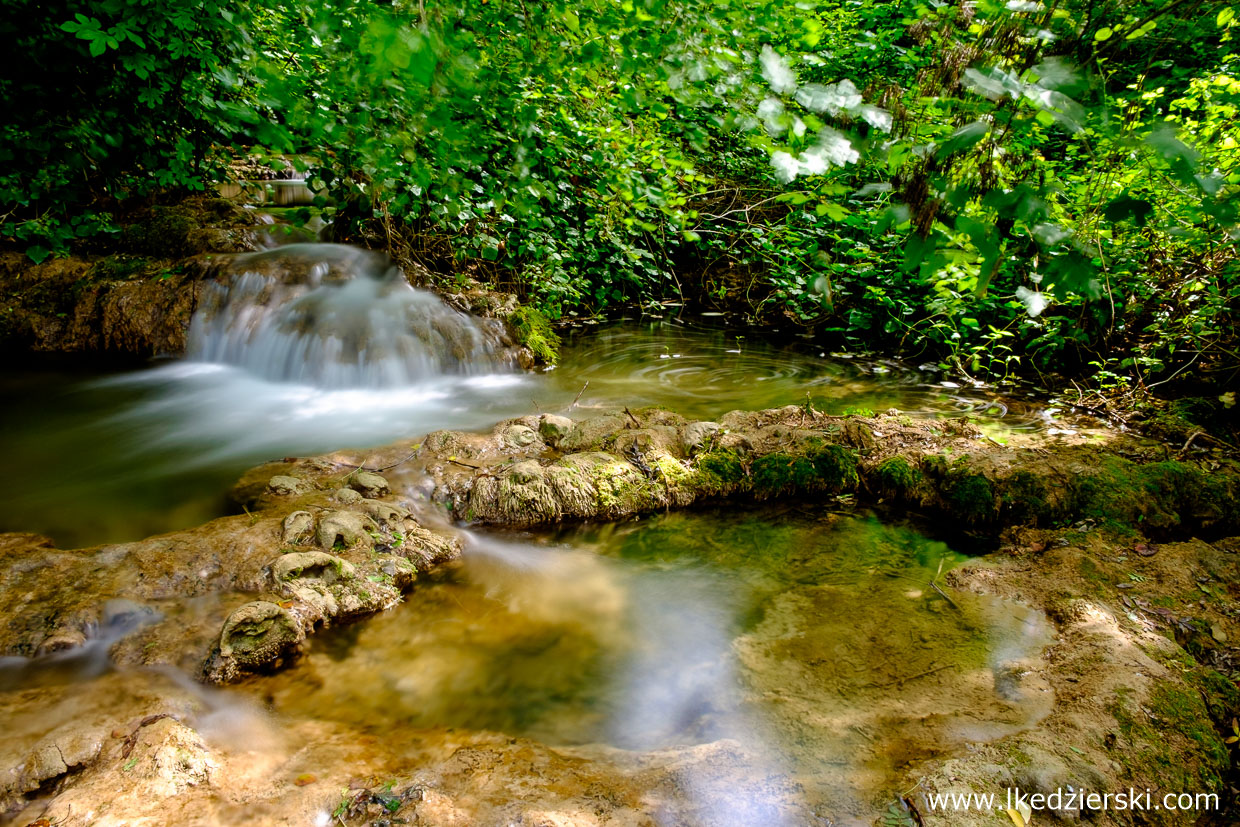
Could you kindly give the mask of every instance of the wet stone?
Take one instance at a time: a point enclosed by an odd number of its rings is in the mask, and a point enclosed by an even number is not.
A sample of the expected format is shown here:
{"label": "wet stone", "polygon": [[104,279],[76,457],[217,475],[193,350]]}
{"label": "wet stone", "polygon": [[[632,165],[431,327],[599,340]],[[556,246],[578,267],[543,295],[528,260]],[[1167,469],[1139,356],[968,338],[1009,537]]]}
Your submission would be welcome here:
{"label": "wet stone", "polygon": [[267,601],[256,601],[244,605],[231,613],[225,622],[220,635],[218,652],[207,665],[206,678],[219,684],[229,682],[248,672],[252,672],[276,665],[286,657],[296,652],[305,637],[304,631],[292,615],[277,604]]}
{"label": "wet stone", "polygon": [[290,580],[305,578],[319,579],[326,583],[330,583],[340,580],[352,579],[357,575],[352,564],[336,556],[322,552],[310,551],[285,554],[272,563],[272,575],[277,584]]}
{"label": "wet stone", "polygon": [[355,490],[367,498],[377,498],[389,494],[391,490],[387,480],[379,474],[366,471],[359,471],[351,476],[349,484]]}
{"label": "wet stone", "polygon": [[350,488],[342,488],[333,493],[333,499],[343,504],[352,504],[360,502],[365,499],[361,493]]}
{"label": "wet stone", "polygon": [[361,499],[362,508],[365,513],[378,523],[391,528],[399,527],[400,523],[412,517],[411,512],[403,507],[371,499]]}
{"label": "wet stone", "polygon": [[545,414],[540,417],[538,430],[543,439],[550,445],[555,446],[572,432],[574,421],[567,417],[550,414]]}
{"label": "wet stone", "polygon": [[320,522],[317,534],[319,545],[328,551],[338,545],[347,548],[359,543],[369,546],[374,544],[369,532],[378,528],[366,514],[344,510],[328,513]]}
{"label": "wet stone", "polygon": [[538,434],[531,428],[527,426],[518,424],[514,424],[505,429],[503,436],[505,444],[511,448],[516,449],[526,448],[538,442],[539,440]]}
{"label": "wet stone", "polygon": [[282,542],[286,545],[298,545],[308,542],[313,538],[314,530],[314,518],[308,511],[296,511],[289,514],[282,523]]}
{"label": "wet stone", "polygon": [[295,477],[284,475],[277,475],[270,479],[267,487],[270,492],[278,496],[296,496],[310,492],[314,488],[309,481]]}

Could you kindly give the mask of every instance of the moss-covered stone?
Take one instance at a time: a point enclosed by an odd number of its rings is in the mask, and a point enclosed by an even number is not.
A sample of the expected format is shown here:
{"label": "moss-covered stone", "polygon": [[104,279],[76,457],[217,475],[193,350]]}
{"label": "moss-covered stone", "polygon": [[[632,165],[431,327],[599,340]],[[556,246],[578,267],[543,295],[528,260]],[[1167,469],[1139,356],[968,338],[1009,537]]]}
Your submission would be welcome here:
{"label": "moss-covered stone", "polygon": [[124,228],[122,240],[126,247],[134,253],[164,257],[174,257],[192,254],[193,250],[189,241],[190,233],[200,226],[186,210],[172,207],[156,206],[136,217],[134,221]]}
{"label": "moss-covered stone", "polygon": [[734,450],[720,449],[701,454],[696,459],[697,467],[705,490],[714,493],[720,493],[745,483],[748,475],[744,458]]}
{"label": "moss-covered stone", "polygon": [[1050,526],[1056,519],[1061,511],[1053,504],[1054,498],[1051,484],[1045,477],[1029,471],[1022,470],[1012,474],[1002,481],[1000,497],[1000,508],[1007,522],[1035,526]]}
{"label": "moss-covered stone", "polygon": [[1073,482],[1074,512],[1110,526],[1131,529],[1137,527],[1165,530],[1181,526],[1235,521],[1235,497],[1225,479],[1208,476],[1199,467],[1178,461],[1168,461],[1139,465],[1119,457],[1102,457],[1092,474],[1079,475]]}
{"label": "moss-covered stone", "polygon": [[560,340],[547,317],[535,308],[521,305],[510,315],[508,320],[514,331],[518,344],[528,347],[538,361],[547,364],[555,364],[558,360],[558,352]]}
{"label": "moss-covered stone", "polygon": [[760,493],[770,495],[782,493],[814,491],[837,492],[855,489],[859,479],[855,454],[847,448],[837,445],[829,445],[821,447],[814,447],[802,454],[778,452],[759,457],[753,461],[751,470],[754,490]]}
{"label": "moss-covered stone", "polygon": [[874,472],[877,488],[886,496],[905,497],[923,481],[924,477],[920,470],[916,467],[903,456],[894,456],[883,461],[875,467]]}
{"label": "moss-covered stone", "polygon": [[961,470],[950,475],[945,486],[945,497],[949,505],[952,516],[970,524],[989,523],[996,515],[996,496],[991,482],[984,475]]}

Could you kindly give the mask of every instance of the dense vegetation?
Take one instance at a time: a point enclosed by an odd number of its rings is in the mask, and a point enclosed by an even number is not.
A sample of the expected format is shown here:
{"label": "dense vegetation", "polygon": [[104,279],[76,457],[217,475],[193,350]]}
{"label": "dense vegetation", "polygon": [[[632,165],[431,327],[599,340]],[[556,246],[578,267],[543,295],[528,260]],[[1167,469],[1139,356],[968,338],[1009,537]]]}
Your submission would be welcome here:
{"label": "dense vegetation", "polygon": [[1229,4],[1204,0],[1090,0],[935,2],[864,0],[543,0],[248,2],[146,0],[10,1],[0,41],[14,59],[0,80],[0,236],[37,260],[105,239],[130,206],[216,186],[237,158],[289,159],[321,189],[339,239],[374,244],[453,279],[475,278],[519,292],[553,318],[672,298],[738,309],[755,318],[793,322],[854,346],[895,350],[989,376],[1052,370],[1120,387],[1198,376],[1215,396],[1237,381],[1240,59],[1234,44],[1240,21]]}

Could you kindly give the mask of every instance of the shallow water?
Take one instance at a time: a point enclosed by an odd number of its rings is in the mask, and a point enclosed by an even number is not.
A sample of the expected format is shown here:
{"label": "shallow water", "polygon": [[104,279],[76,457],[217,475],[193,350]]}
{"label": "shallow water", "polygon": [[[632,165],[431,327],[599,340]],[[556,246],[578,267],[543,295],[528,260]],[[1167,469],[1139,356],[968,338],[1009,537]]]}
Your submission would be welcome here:
{"label": "shallow water", "polygon": [[324,388],[293,381],[275,381],[236,365],[210,361],[166,360],[145,370],[104,375],[56,370],[32,370],[0,376],[0,393],[10,402],[0,408],[0,456],[5,457],[7,473],[0,475],[0,531],[34,531],[52,536],[62,548],[125,541],[191,526],[223,513],[227,488],[245,468],[263,461],[351,447],[375,446],[442,428],[482,429],[505,417],[564,410],[579,418],[627,406],[661,404],[690,417],[715,417],[730,410],[804,403],[807,395],[818,409],[830,413],[898,408],[915,416],[984,416],[1001,429],[1044,428],[1043,408],[1033,404],[1019,410],[997,405],[994,391],[945,387],[936,373],[889,362],[817,354],[801,346],[753,342],[723,331],[662,321],[620,323],[575,332],[565,345],[560,365],[550,371],[447,374],[385,388],[345,387]]}
{"label": "shallow water", "polygon": [[[909,762],[1024,729],[1050,711],[1050,689],[1026,683],[1021,673],[1050,640],[1042,616],[1015,604],[967,596],[942,599],[930,582],[962,558],[940,542],[868,519],[784,509],[756,514],[684,513],[564,532],[554,539],[471,537],[460,567],[411,593],[403,606],[365,622],[316,636],[309,656],[294,669],[247,684],[282,721],[325,718],[398,743],[403,733],[446,728],[495,731],[560,745],[604,744],[644,751],[731,739],[759,760],[765,773],[791,776],[810,807],[841,823],[869,823],[887,804],[897,772]],[[715,824],[739,824],[719,813]]]}
{"label": "shallow water", "polygon": [[[456,744],[522,738],[561,750],[549,761],[583,762],[607,779],[609,762],[667,762],[675,801],[657,823],[795,827],[811,812],[826,824],[870,824],[885,808],[906,765],[1028,727],[1049,712],[1052,693],[1028,673],[1049,639],[1044,618],[1019,605],[973,595],[944,595],[933,584],[963,557],[909,527],[836,512],[827,504],[671,514],[538,535],[465,534],[465,556],[417,586],[397,609],[316,635],[297,666],[228,691],[205,690],[174,669],[116,670],[108,648],[156,610],[223,615],[236,594],[143,608],[117,599],[84,647],[36,660],[0,658],[0,730],[13,733],[0,752],[18,763],[41,740],[98,741],[121,719],[173,711],[226,750],[253,750],[257,732],[274,747],[267,759],[229,766],[255,776],[302,761],[391,776],[456,756]],[[985,388],[960,388],[932,368],[816,351],[808,342],[760,343],[729,331],[662,320],[587,327],[570,335],[557,368],[523,374],[509,367],[489,331],[393,278],[383,262],[349,248],[317,246],[246,258],[195,319],[189,357],[108,375],[35,369],[0,377],[0,450],[10,472],[0,476],[0,530],[44,531],[66,547],[132,539],[194,525],[223,512],[227,487],[247,466],[272,458],[383,444],[441,428],[482,429],[505,417],[540,412],[586,415],[659,403],[690,417],[714,418],[730,410],[806,403],[831,414],[898,409],[918,417],[981,415],[1001,430],[1045,428],[1049,413],[1037,403],[1021,407]],[[467,771],[454,795],[512,799],[504,789],[481,792]],[[691,758],[683,749],[732,744]],[[503,767],[523,790],[525,769]],[[330,757],[341,742],[351,745],[348,760]],[[640,771],[625,782],[646,793]]]}

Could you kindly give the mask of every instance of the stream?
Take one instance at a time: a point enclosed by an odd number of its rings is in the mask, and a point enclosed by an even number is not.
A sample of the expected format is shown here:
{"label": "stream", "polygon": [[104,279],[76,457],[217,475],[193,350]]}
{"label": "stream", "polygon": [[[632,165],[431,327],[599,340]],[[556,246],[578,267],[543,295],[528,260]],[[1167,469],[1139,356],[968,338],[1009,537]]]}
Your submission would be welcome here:
{"label": "stream", "polygon": [[[355,742],[371,773],[396,773],[429,761],[432,744],[463,744],[499,733],[595,762],[726,744],[734,751],[684,769],[676,790],[649,812],[655,824],[796,825],[810,811],[825,824],[871,824],[898,792],[892,786],[909,764],[1027,728],[1049,712],[1053,693],[1020,677],[1051,640],[1045,618],[1017,604],[968,594],[947,599],[931,584],[965,557],[922,533],[905,515],[854,512],[839,502],[661,514],[620,524],[594,524],[532,534],[462,531],[466,553],[419,585],[392,611],[318,634],[297,666],[224,691],[206,690],[171,670],[115,669],[106,648],[129,629],[122,622],[73,655],[0,659],[0,728],[24,744],[70,721],[147,697],[157,683],[191,695],[203,730],[254,752],[263,738],[305,761],[330,760],[316,742]],[[333,245],[298,245],[239,259],[232,277],[214,288],[195,318],[189,354],[134,372],[102,374],[43,369],[6,374],[0,445],[11,472],[0,477],[0,530],[46,532],[63,547],[120,542],[192,526],[227,512],[224,493],[245,467],[273,458],[388,443],[442,428],[481,429],[502,418],[542,411],[581,415],[653,404],[705,419],[735,409],[810,403],[827,413],[897,408],[913,417],[989,416],[995,433],[1050,427],[1055,421],[1036,401],[1019,405],[984,388],[960,388],[933,368],[817,351],[806,341],[775,345],[687,319],[631,320],[574,329],[555,368],[521,373],[499,349],[495,332],[412,288],[374,256]],[[717,784],[730,756],[739,756],[733,782]],[[480,799],[518,795],[511,787],[472,792]]]}

